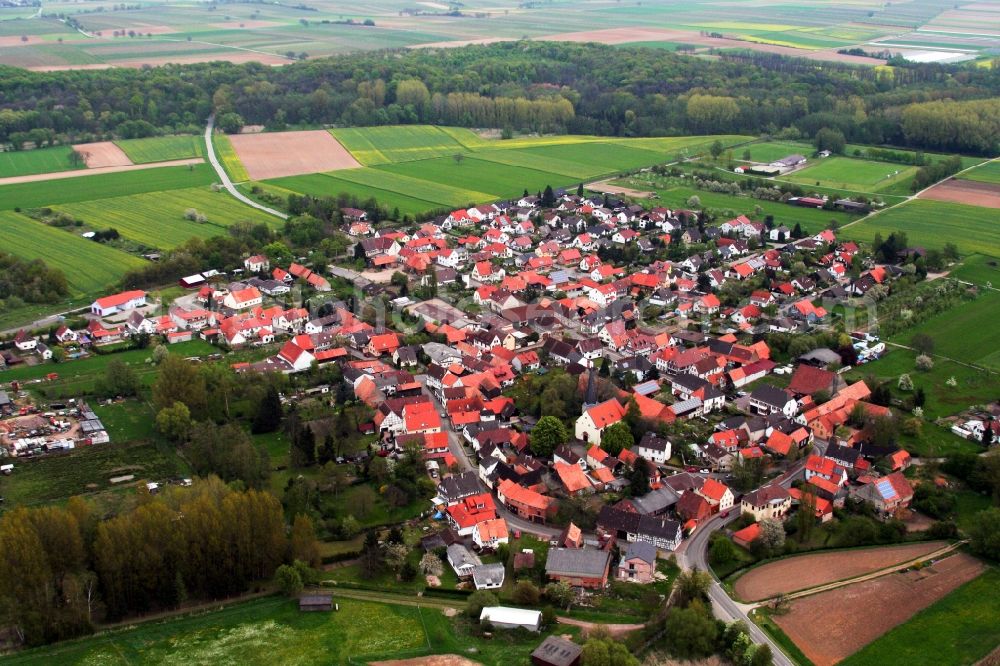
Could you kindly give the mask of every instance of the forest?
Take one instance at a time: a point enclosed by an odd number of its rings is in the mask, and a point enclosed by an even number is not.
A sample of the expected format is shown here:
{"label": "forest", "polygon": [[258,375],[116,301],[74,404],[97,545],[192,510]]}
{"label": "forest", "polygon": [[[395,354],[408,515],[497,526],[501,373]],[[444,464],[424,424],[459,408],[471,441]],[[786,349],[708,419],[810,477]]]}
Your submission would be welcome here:
{"label": "forest", "polygon": [[197,131],[211,111],[219,114],[219,126],[232,130],[245,122],[279,130],[291,126],[340,125],[350,126],[425,123],[533,131],[625,136],[649,136],[723,132],[813,137],[824,126],[841,130],[848,141],[986,154],[995,151],[1000,121],[1000,69],[898,62],[890,69],[876,69],[758,54],[731,54],[712,61],[657,49],[617,48],[593,44],[516,42],[450,49],[387,51],[312,60],[277,68],[221,63],[181,65],[136,70],[118,69],[39,73],[13,68],[0,69],[0,140],[15,149],[58,142]]}

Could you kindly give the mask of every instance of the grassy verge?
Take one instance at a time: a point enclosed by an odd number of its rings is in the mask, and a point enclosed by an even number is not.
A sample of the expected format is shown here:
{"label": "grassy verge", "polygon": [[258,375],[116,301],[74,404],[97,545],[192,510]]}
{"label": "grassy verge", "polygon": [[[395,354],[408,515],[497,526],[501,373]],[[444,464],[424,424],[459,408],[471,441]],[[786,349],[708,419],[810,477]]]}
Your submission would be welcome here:
{"label": "grassy verge", "polygon": [[814,666],[813,662],[806,657],[798,647],[783,631],[773,620],[769,611],[765,609],[757,609],[750,614],[751,620],[770,636],[781,648],[793,663],[803,666]]}

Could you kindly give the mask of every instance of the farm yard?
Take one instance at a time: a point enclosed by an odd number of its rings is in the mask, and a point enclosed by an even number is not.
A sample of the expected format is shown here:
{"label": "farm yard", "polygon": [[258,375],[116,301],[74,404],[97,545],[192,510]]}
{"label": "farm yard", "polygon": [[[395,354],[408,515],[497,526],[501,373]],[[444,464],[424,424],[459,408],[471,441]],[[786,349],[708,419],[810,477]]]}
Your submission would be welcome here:
{"label": "farm yard", "polygon": [[58,229],[11,211],[0,211],[0,233],[6,238],[18,238],[17,242],[9,245],[6,249],[26,259],[42,259],[50,266],[62,270],[67,277],[71,290],[77,294],[86,294],[105,289],[114,284],[126,270],[143,265],[144,260],[124,252],[81,237],[75,231]]}
{"label": "farm yard", "polygon": [[[54,657],[62,664],[180,664],[224,661],[249,665],[281,663],[312,664],[336,664],[359,663],[431,654],[464,653],[474,648],[476,661],[489,666],[525,662],[540,640],[535,634],[527,638],[501,632],[489,641],[472,637],[461,620],[446,617],[439,602],[420,607],[334,596],[341,610],[328,613],[301,613],[294,601],[272,596],[233,605],[223,609],[128,627],[44,650],[26,651],[7,658],[8,663],[21,665],[50,663]],[[570,627],[564,633],[576,633]]]}
{"label": "farm yard", "polygon": [[891,574],[875,579],[842,587],[790,601],[787,612],[772,615],[772,619],[815,666],[832,666],[911,618],[919,611],[931,605],[965,583],[976,578],[985,568],[981,562],[965,554],[957,554],[945,558],[923,569]]}
{"label": "farm yard", "polygon": [[[226,193],[199,188],[189,188],[168,192],[150,193],[62,205],[56,208],[82,221],[93,229],[115,228],[125,237],[153,248],[170,249],[193,237],[208,238],[224,233],[225,228],[239,221],[261,222],[275,225],[276,219],[239,203]],[[185,217],[189,209],[207,217],[207,222],[193,221]]]}
{"label": "farm yard", "polygon": [[944,547],[944,542],[921,542],[911,544],[802,555],[783,559],[752,568],[735,581],[734,590],[739,598],[746,601],[756,601],[859,576],[909,561]]}
{"label": "farm yard", "polygon": [[897,661],[914,666],[946,666],[975,663],[1000,644],[1000,625],[995,620],[1000,614],[1000,596],[996,593],[1000,585],[1000,571],[991,569],[965,584],[841,662],[845,666],[874,666]]}
{"label": "farm yard", "polygon": [[986,208],[955,203],[916,199],[879,213],[842,229],[839,233],[843,238],[870,242],[878,232],[884,238],[894,231],[906,232],[909,245],[940,249],[947,243],[954,243],[962,254],[992,254],[1000,245],[1000,227],[996,225],[997,211]]}

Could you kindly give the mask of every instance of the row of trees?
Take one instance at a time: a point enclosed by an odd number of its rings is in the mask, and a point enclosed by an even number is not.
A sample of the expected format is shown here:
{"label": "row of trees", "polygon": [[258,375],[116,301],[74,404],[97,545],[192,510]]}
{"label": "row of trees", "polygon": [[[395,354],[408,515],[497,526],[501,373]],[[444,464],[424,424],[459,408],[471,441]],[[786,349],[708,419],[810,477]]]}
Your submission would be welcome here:
{"label": "row of trees", "polygon": [[309,518],[299,517],[288,531],[280,502],[268,492],[233,490],[216,477],[208,477],[189,488],[169,487],[156,496],[140,495],[136,508],[104,521],[92,505],[77,497],[70,500],[65,507],[18,508],[0,517],[0,574],[5,582],[0,591],[0,610],[5,628],[9,626],[22,644],[36,645],[88,633],[97,619],[112,621],[141,612],[175,607],[189,599],[213,599],[244,592],[253,582],[269,579],[282,562],[298,560],[317,565],[314,530]]}
{"label": "row of trees", "polygon": [[[849,67],[751,55],[708,60],[685,57],[664,50],[620,48],[591,44],[506,43],[455,49],[402,51],[387,59],[384,53],[368,53],[295,63],[282,68],[214,63],[131,70],[113,70],[35,73],[13,68],[0,69],[0,144],[31,136],[43,142],[109,136],[143,136],[195,129],[214,110],[231,130],[241,121],[277,128],[299,124],[368,125],[398,123],[430,123],[593,134],[637,136],[711,132],[772,133],[788,129],[798,136],[813,137],[822,127],[837,129],[851,142],[987,152],[996,144],[995,98],[1000,90],[1000,75],[992,69],[961,66],[922,67],[901,63],[889,77],[867,68]],[[942,101],[927,102],[933,97],[960,100],[950,108]]]}

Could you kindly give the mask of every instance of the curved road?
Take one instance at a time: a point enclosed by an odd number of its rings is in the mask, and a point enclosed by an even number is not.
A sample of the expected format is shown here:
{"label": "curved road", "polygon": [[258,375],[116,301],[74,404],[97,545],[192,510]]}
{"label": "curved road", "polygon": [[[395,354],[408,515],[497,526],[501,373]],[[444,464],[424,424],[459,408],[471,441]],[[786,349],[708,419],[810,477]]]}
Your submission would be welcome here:
{"label": "curved road", "polygon": [[256,209],[284,220],[290,217],[286,214],[253,201],[238,191],[221,165],[215,152],[212,140],[212,133],[214,129],[214,114],[209,117],[206,125],[204,137],[206,146],[206,154],[210,163],[219,177],[222,184],[231,195],[243,203]]}

